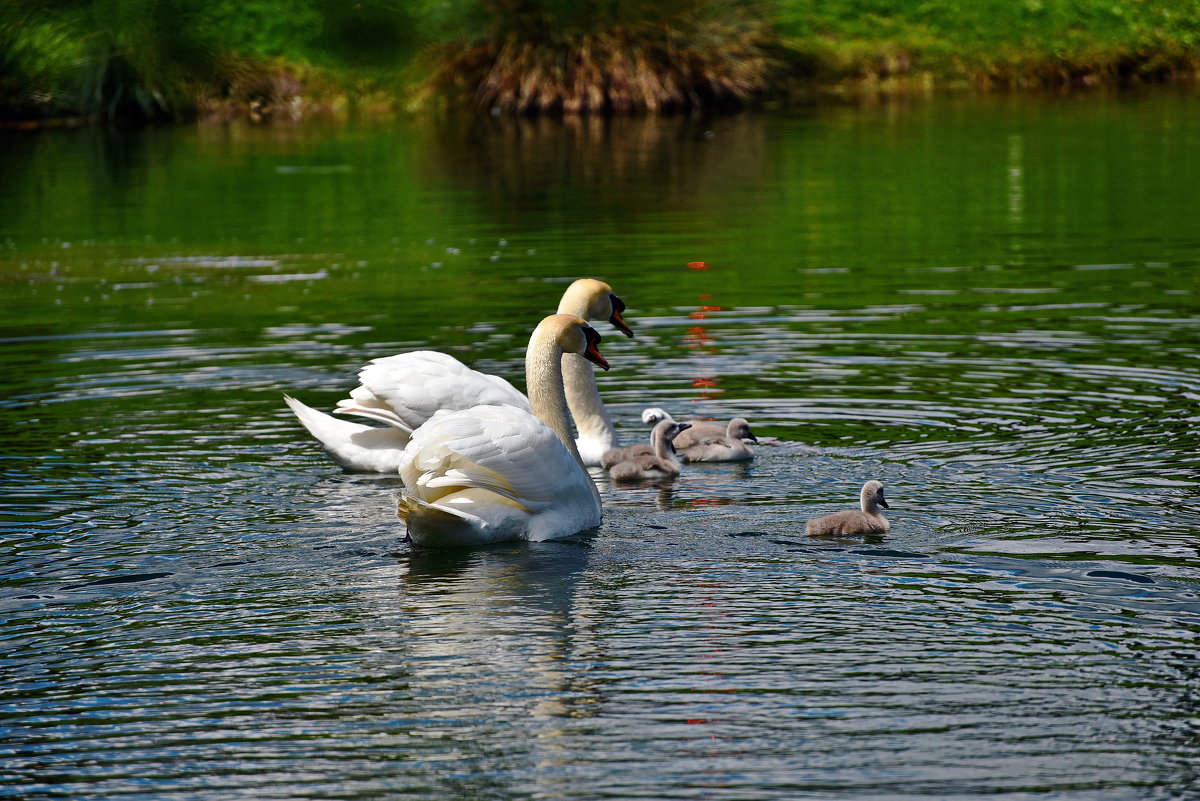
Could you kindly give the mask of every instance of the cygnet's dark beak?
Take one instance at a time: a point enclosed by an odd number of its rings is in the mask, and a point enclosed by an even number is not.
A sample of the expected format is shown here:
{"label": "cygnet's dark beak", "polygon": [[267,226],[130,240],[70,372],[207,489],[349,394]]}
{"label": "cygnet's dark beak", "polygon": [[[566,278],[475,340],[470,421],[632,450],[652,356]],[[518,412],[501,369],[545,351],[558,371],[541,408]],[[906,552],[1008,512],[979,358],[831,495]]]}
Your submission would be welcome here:
{"label": "cygnet's dark beak", "polygon": [[680,432],[691,428],[693,424],[687,423],[677,423],[678,427],[677,431]]}
{"label": "cygnet's dark beak", "polygon": [[598,346],[602,338],[599,333],[589,326],[584,326],[583,329],[587,342],[586,348],[582,355],[589,361],[606,370],[610,369],[610,364],[598,350]]}
{"label": "cygnet's dark beak", "polygon": [[745,438],[749,439],[757,444],[759,442],[756,436],[747,428],[746,436]]}
{"label": "cygnet's dark beak", "polygon": [[626,307],[625,303],[615,294],[610,295],[613,312],[609,319],[609,322],[628,337],[633,337],[634,333],[627,323],[621,318],[621,312],[625,311]]}
{"label": "cygnet's dark beak", "polygon": [[884,508],[890,508],[886,500],[881,496],[878,499],[880,505]]}

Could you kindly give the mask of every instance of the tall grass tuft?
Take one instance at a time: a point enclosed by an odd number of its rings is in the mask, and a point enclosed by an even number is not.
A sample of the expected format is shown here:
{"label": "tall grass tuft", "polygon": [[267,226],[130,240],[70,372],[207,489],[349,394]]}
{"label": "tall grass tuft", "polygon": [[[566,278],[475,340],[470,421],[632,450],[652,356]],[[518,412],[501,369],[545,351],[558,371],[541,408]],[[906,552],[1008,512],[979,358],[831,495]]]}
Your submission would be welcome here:
{"label": "tall grass tuft", "polygon": [[454,101],[463,98],[484,110],[508,113],[610,113],[615,114],[744,105],[768,91],[779,70],[772,32],[758,3],[691,0],[597,4],[556,2],[552,0],[497,0],[483,5],[489,20],[488,33],[442,46],[435,51],[436,66],[426,85],[427,93]]}

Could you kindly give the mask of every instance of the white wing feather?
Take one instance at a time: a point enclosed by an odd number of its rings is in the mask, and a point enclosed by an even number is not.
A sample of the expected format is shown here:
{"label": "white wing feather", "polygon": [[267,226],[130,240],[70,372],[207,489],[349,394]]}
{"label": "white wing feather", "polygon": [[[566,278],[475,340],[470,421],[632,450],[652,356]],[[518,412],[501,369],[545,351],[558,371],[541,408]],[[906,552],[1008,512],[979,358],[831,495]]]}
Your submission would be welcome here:
{"label": "white wing feather", "polygon": [[351,392],[351,400],[338,403],[343,410],[395,423],[380,416],[375,410],[387,408],[403,426],[411,430],[422,425],[440,410],[458,410],[480,405],[507,405],[529,411],[528,399],[504,379],[470,369],[449,355],[432,351],[416,351],[372,360],[359,373],[360,386]]}
{"label": "white wing feather", "polygon": [[510,406],[478,406],[467,410],[437,413],[413,434],[400,470],[406,485],[428,501],[426,488],[440,490],[474,488],[484,488],[509,498],[532,512],[540,511],[566,496],[591,493],[590,479],[550,428],[531,414]]}

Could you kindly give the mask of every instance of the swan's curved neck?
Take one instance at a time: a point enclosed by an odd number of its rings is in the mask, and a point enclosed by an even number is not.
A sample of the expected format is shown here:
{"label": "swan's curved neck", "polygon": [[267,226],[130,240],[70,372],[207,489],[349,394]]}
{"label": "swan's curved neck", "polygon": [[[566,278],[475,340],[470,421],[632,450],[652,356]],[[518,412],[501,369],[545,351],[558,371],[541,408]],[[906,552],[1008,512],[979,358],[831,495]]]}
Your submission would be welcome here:
{"label": "swan's curved neck", "polygon": [[564,376],[566,401],[580,437],[600,441],[607,448],[617,447],[615,428],[598,391],[593,368],[581,355],[564,352],[562,359],[562,371]]}
{"label": "swan's curved neck", "polygon": [[564,386],[561,358],[565,354],[555,338],[554,330],[539,326],[533,333],[526,354],[526,387],[532,413],[550,427],[576,459],[582,463],[571,432],[570,422],[567,415],[567,403]]}
{"label": "swan's curved neck", "polygon": [[[590,439],[598,442],[601,451],[618,446],[615,427],[605,407],[596,385],[594,369],[580,354],[563,353],[562,368],[565,384],[566,400],[580,439]],[[588,296],[573,287],[561,299],[557,313],[568,314],[588,319],[590,315]]]}
{"label": "swan's curved neck", "polygon": [[869,515],[876,516],[881,515],[880,508],[876,503],[873,496],[864,491],[860,498],[860,507],[863,512]]}

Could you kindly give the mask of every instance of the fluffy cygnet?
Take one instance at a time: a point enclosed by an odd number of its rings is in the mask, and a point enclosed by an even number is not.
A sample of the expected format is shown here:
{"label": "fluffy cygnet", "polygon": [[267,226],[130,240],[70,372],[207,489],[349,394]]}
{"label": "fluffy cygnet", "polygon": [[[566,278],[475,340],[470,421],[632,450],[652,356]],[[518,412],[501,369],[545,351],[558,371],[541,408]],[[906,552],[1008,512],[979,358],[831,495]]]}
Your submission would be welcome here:
{"label": "fluffy cygnet", "polygon": [[849,535],[885,534],[891,526],[880,510],[880,507],[889,508],[884,496],[884,486],[880,481],[870,480],[864,484],[860,494],[860,510],[846,510],[806,521],[806,531],[807,535]]}
{"label": "fluffy cygnet", "polygon": [[680,473],[680,465],[675,456],[675,450],[672,443],[679,433],[692,427],[687,423],[679,423],[670,419],[660,421],[654,428],[651,434],[651,445],[653,452],[649,454],[641,453],[612,464],[610,474],[614,480],[621,481],[667,478],[672,478]]}
{"label": "fluffy cygnet", "polygon": [[[690,419],[692,429],[678,437],[674,444],[682,462],[706,462],[747,461],[754,458],[754,452],[741,440],[748,439],[758,442],[746,418],[733,418],[728,424]],[[652,426],[663,420],[671,420],[672,416],[660,407],[645,408],[642,414],[643,421]],[[645,452],[645,444],[629,446],[637,451],[630,452]]]}
{"label": "fluffy cygnet", "polygon": [[741,440],[746,439],[758,442],[751,430],[748,421],[743,418],[734,418],[725,427],[715,423],[692,422],[692,429],[678,439],[675,444],[683,462],[713,462],[746,461],[754,458],[754,451]]}

